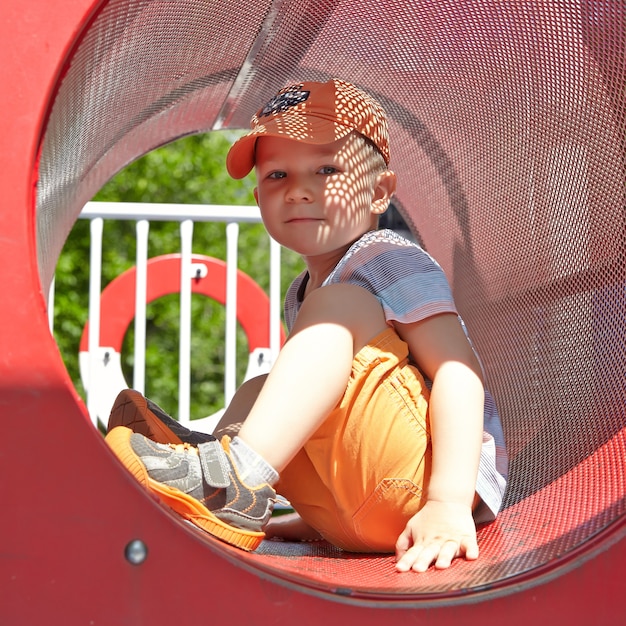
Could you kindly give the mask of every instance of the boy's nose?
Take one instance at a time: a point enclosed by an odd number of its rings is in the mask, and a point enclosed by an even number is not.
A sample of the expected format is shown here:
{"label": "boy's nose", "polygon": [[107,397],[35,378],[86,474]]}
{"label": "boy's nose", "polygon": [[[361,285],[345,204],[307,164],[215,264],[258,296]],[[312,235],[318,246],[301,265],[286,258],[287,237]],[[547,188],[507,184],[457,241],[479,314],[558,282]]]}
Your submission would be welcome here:
{"label": "boy's nose", "polygon": [[289,202],[309,202],[312,198],[312,193],[310,188],[302,178],[296,177],[292,177],[291,182],[286,192],[286,197]]}

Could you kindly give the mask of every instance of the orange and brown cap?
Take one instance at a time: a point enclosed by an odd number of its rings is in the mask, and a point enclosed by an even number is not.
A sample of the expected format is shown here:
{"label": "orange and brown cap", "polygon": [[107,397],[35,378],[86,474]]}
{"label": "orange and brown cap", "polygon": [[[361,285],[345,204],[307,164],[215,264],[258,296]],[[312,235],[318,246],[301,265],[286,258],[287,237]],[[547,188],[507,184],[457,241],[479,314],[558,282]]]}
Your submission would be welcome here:
{"label": "orange and brown cap", "polygon": [[338,80],[332,80],[325,83],[307,82],[285,87],[254,115],[251,121],[251,131],[235,142],[228,153],[226,163],[229,174],[236,179],[245,177],[255,165],[255,141],[260,136],[282,137],[313,144],[324,144],[331,143],[355,131],[367,138],[375,145],[388,165],[390,156],[387,120],[384,110],[378,102],[352,84]]}

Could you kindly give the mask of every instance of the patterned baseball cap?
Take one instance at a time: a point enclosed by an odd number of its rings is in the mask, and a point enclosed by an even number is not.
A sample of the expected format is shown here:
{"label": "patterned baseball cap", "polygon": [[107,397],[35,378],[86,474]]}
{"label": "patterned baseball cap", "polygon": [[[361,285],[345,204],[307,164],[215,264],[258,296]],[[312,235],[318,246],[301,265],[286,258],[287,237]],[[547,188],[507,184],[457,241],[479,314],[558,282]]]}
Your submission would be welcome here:
{"label": "patterned baseball cap", "polygon": [[324,144],[331,143],[355,131],[372,141],[388,165],[390,156],[387,118],[384,110],[378,102],[350,83],[335,79],[325,83],[307,82],[285,87],[252,117],[250,132],[235,142],[227,155],[226,163],[229,174],[235,179],[244,178],[255,165],[255,141],[260,136],[282,137],[313,144]]}

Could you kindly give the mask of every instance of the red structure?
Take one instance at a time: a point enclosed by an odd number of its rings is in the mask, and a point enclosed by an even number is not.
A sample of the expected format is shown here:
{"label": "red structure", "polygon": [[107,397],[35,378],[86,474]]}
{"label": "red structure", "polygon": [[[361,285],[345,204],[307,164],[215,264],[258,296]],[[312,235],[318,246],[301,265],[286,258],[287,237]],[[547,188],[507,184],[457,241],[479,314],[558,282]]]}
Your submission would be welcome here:
{"label": "red structure", "polygon": [[[135,316],[135,290],[136,268],[132,267],[107,285],[102,294],[101,303],[101,316],[104,320],[100,330],[100,346],[111,346],[116,352],[121,353],[124,336]],[[246,274],[239,270],[237,274],[237,290],[238,296],[237,319],[247,336],[249,352],[262,348],[268,348],[270,343],[269,332],[269,300],[263,289]],[[180,291],[181,259],[179,254],[170,254],[148,259],[146,270],[147,277],[146,304],[164,296]],[[202,265],[213,280],[204,280],[200,277],[191,280],[191,291],[211,298],[224,305],[226,301],[226,262],[203,255],[194,254],[191,259],[196,266]],[[88,323],[83,330],[79,347],[81,352],[88,352]],[[281,333],[281,344],[285,338]]]}
{"label": "red structure", "polygon": [[[489,0],[393,0],[384,3],[323,0],[200,2],[196,0],[59,0],[27,3],[5,0],[0,5],[1,84],[0,113],[0,294],[0,464],[3,513],[0,525],[0,623],[5,624],[164,624],[172,621],[309,624],[328,623],[489,624],[622,624],[626,533],[626,384],[624,170],[626,12],[620,0],[568,0],[504,2]],[[395,574],[390,557],[347,555],[325,545],[264,543],[258,552],[244,555],[193,530],[148,497],[113,457],[87,417],[48,329],[45,297],[62,244],[83,205],[122,166],[160,144],[191,132],[244,127],[258,103],[289,81],[333,77],[349,79],[377,96],[391,115],[393,167],[400,177],[397,204],[415,235],[440,262],[450,277],[458,304],[485,362],[487,377],[503,416],[513,464],[505,508],[497,522],[480,530],[481,560],[418,576]]]}

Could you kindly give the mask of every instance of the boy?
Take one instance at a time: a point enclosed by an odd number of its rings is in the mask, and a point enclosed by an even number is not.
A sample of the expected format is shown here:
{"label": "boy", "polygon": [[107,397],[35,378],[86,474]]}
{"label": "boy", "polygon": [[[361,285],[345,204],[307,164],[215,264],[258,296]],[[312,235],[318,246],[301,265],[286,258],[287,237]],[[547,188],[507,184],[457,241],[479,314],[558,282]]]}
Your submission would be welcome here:
{"label": "boy", "polygon": [[[155,406],[127,393],[114,406],[107,442],[135,476],[175,510],[209,532],[241,548],[255,549],[265,533],[281,533],[281,521],[269,522],[276,490],[290,501],[302,520],[283,534],[309,536],[314,531],[338,547],[352,551],[395,552],[398,571],[425,571],[431,564],[444,569],[457,557],[478,558],[475,523],[494,519],[502,501],[507,469],[501,429],[493,401],[483,388],[481,368],[456,311],[448,284],[440,268],[420,247],[390,231],[377,231],[378,218],[387,208],[396,186],[396,175],[390,170],[387,120],[381,105],[349,83],[333,80],[326,83],[304,83],[285,88],[252,118],[251,132],[234,143],[227,157],[228,172],[237,179],[256,169],[258,185],[254,192],[265,225],[272,238],[303,256],[307,270],[292,283],[285,300],[285,318],[290,334],[267,378],[251,380],[240,388],[223,419],[226,423],[243,422],[232,442],[182,431]],[[146,438],[136,421],[147,423]]]}

